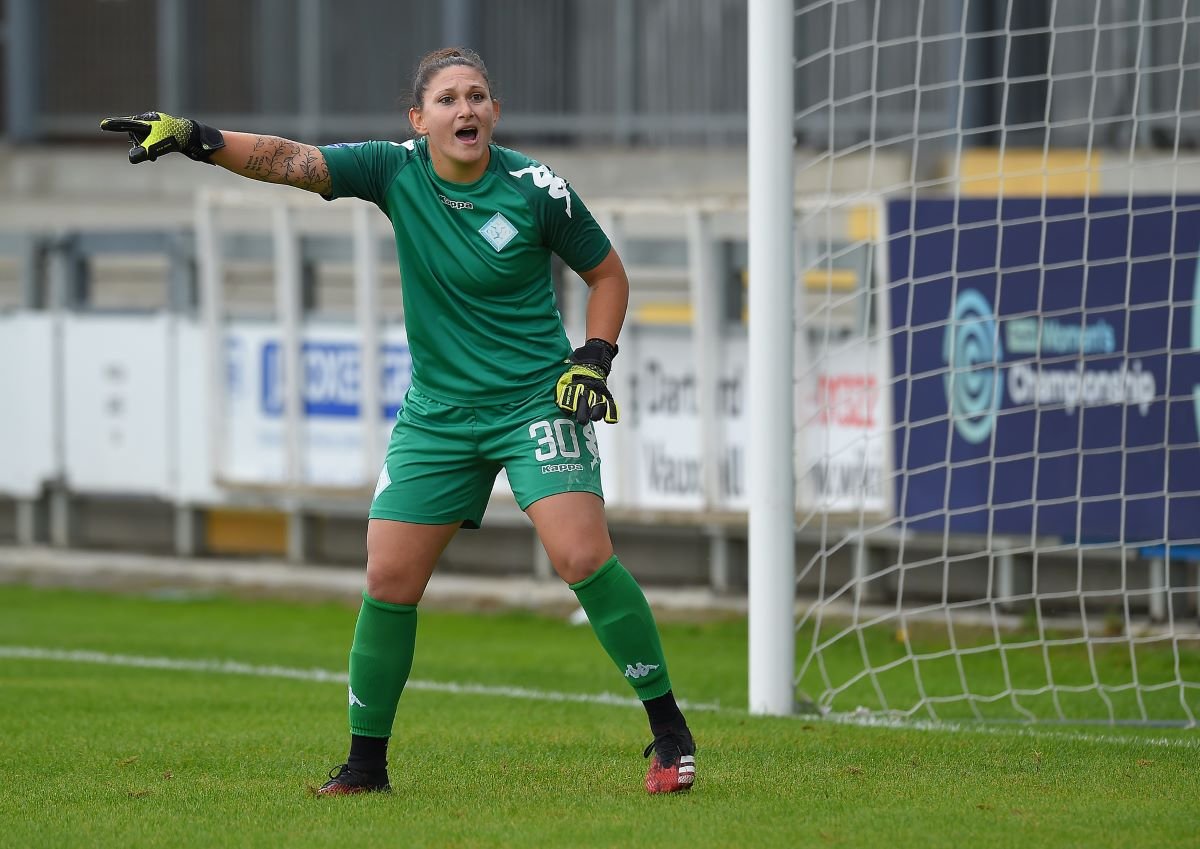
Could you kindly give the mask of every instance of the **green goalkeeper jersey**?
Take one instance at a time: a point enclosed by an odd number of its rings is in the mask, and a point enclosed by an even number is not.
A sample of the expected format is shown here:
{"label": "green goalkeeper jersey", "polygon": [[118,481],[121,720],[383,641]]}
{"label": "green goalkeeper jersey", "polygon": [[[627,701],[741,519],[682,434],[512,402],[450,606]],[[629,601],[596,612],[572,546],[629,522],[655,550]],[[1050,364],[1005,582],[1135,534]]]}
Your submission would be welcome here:
{"label": "green goalkeeper jersey", "polygon": [[391,220],[395,233],[414,386],[434,400],[458,406],[489,405],[523,400],[543,388],[549,393],[571,351],[555,299],[550,255],[557,254],[577,273],[597,267],[610,250],[609,240],[569,185],[543,165],[514,150],[491,144],[488,171],[474,184],[456,184],[439,179],[432,167],[425,138],[405,142],[374,141],[321,147],[333,182],[329,198],[352,196],[376,203]]}

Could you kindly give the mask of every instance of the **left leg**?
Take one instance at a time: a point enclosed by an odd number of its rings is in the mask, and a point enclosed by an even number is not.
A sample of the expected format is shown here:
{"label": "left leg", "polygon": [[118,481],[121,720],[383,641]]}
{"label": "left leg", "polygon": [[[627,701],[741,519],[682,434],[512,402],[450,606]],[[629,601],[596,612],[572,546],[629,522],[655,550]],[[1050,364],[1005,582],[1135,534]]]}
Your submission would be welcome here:
{"label": "left leg", "polygon": [[656,622],[641,588],[613,554],[602,497],[599,446],[593,424],[581,425],[561,414],[551,391],[489,412],[485,455],[504,466],[517,501],[533,522],[554,569],[574,591],[604,649],[636,691],[646,709],[655,740],[644,754],[654,753],[645,788],[652,793],[688,789],[694,781],[694,742],[673,696]]}
{"label": "left leg", "polygon": [[528,506],[527,511],[555,570],[576,594],[604,648],[643,701],[663,696],[671,687],[656,622],[642,590],[614,555],[601,499],[589,492],[567,492],[545,497]]}
{"label": "left leg", "polygon": [[674,697],[655,619],[640,586],[614,555],[601,498],[590,492],[571,491],[550,495],[529,504],[526,510],[557,573],[573,589],[603,647],[635,690],[647,710],[654,741],[645,753],[656,755],[646,779],[646,789],[652,793],[689,789],[694,781],[694,742]]}

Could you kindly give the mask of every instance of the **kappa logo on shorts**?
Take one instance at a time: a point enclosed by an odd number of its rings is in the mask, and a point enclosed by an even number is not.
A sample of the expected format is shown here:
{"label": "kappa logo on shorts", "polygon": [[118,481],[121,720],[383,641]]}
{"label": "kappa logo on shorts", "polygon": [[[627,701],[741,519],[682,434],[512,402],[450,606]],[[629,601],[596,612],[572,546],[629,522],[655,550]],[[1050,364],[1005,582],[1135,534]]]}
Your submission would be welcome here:
{"label": "kappa logo on shorts", "polygon": [[583,472],[583,465],[578,463],[560,463],[540,466],[542,474],[570,472]]}
{"label": "kappa logo on shorts", "polygon": [[501,251],[518,233],[517,229],[500,213],[496,213],[478,231],[493,247],[497,252]]}

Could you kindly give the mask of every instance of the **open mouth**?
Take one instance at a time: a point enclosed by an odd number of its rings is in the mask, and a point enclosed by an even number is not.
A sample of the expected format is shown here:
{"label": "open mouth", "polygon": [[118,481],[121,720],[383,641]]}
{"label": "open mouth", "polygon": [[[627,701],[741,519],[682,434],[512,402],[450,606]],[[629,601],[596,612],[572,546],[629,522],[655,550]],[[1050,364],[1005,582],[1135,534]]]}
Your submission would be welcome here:
{"label": "open mouth", "polygon": [[477,141],[478,135],[478,129],[473,127],[469,128],[464,128],[456,131],[455,135],[457,139],[465,143],[471,144]]}

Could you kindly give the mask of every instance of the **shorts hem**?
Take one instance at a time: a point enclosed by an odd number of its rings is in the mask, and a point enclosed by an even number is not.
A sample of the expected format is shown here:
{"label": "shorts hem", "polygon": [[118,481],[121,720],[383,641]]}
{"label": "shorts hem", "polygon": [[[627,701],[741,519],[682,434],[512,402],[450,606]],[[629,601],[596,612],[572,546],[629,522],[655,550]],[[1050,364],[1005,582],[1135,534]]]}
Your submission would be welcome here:
{"label": "shorts hem", "polygon": [[463,523],[469,523],[478,526],[480,519],[460,514],[448,516],[433,516],[389,510],[372,509],[368,514],[368,519],[378,519],[428,525],[445,525]]}
{"label": "shorts hem", "polygon": [[605,501],[602,489],[600,487],[588,486],[578,486],[580,487],[557,488],[517,500],[518,507],[524,512],[534,503],[544,498],[559,494],[571,492],[587,492],[597,495],[603,503]]}

